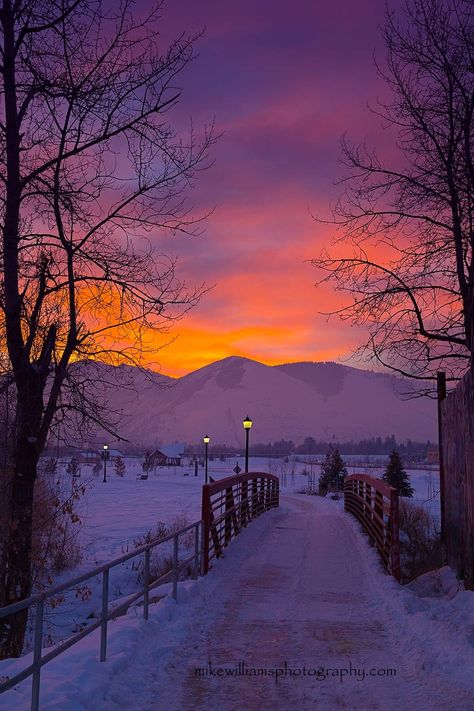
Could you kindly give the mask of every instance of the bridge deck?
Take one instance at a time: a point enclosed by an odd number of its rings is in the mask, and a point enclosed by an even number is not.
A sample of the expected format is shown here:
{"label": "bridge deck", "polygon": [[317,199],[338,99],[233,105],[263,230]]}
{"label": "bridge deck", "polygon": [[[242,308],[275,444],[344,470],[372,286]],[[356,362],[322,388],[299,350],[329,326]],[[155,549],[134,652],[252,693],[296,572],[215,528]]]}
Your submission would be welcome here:
{"label": "bridge deck", "polygon": [[[398,627],[399,615],[384,600],[392,584],[368,562],[367,545],[346,515],[324,501],[295,495],[283,497],[281,509],[266,515],[272,517],[272,526],[263,527],[256,521],[242,536],[251,537],[262,531],[261,539],[253,538],[251,553],[232,569],[232,576],[222,574],[234,551],[215,567],[193,604],[197,613],[164,665],[159,662],[167,642],[154,638],[114,682],[97,708],[114,710],[227,711],[346,709],[366,711],[400,709],[474,709],[474,697],[451,681],[430,672],[430,660],[420,656],[420,646]],[[322,669],[350,669],[365,670],[366,678],[362,679],[353,671],[344,677],[332,670],[324,679],[312,671]],[[396,675],[381,671],[371,677],[370,670],[396,669]],[[217,669],[237,669],[240,676],[226,674]],[[267,670],[267,676],[253,676],[256,668]],[[276,681],[274,669],[286,670]]]}

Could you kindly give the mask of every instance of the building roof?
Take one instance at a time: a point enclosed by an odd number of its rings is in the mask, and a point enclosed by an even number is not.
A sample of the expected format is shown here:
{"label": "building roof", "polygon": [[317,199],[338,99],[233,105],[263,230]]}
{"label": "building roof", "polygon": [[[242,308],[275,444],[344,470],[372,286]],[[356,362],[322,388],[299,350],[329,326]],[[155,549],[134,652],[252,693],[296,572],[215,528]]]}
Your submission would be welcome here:
{"label": "building roof", "polygon": [[185,447],[185,443],[174,443],[176,444],[163,445],[153,452],[153,456],[158,453],[162,453],[165,457],[172,458],[181,458],[183,455]]}

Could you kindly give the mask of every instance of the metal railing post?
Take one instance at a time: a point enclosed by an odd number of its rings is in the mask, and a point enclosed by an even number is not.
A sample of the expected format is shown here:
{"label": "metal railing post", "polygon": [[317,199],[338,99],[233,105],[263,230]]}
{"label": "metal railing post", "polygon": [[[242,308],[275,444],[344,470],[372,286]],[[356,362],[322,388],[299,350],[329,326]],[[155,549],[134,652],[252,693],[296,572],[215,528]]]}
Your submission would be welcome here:
{"label": "metal railing post", "polygon": [[149,588],[150,566],[150,549],[145,550],[144,559],[144,606],[143,615],[145,620],[148,620],[149,604]]}
{"label": "metal railing post", "polygon": [[173,562],[174,568],[173,585],[173,589],[172,596],[175,601],[177,598],[178,570],[178,534],[175,534],[174,539],[174,549]]}
{"label": "metal railing post", "polygon": [[[137,599],[144,599],[144,617],[148,620],[149,606],[151,551],[159,545],[171,542],[174,538],[174,582],[173,586],[174,598],[177,599],[177,584],[179,577],[179,566],[178,549],[179,535],[195,529],[195,552],[186,559],[186,563],[193,564],[195,574],[199,576],[201,564],[204,570],[203,558],[207,555],[207,568],[209,564],[209,538],[211,530],[215,541],[217,534],[213,519],[208,486],[204,488],[208,495],[203,497],[207,518],[189,525],[179,531],[117,558],[56,586],[22,600],[0,607],[0,621],[22,610],[28,610],[36,605],[34,628],[33,657],[31,664],[12,676],[0,679],[0,695],[11,689],[24,680],[32,677],[30,700],[30,711],[39,711],[40,685],[40,675],[43,666],[88,635],[100,628],[100,662],[106,661],[108,621],[122,615]],[[57,644],[54,649],[43,652],[42,645],[44,622],[44,607],[48,599],[102,573],[102,597],[101,614],[95,622]],[[143,587],[131,596],[131,600],[108,611],[109,597],[110,570],[120,564],[143,554],[145,555]],[[168,583],[171,571],[167,571],[162,577]],[[204,529],[207,520],[207,537]],[[155,584],[161,583],[159,578]]]}
{"label": "metal railing post", "polygon": [[101,623],[100,657],[100,662],[106,661],[107,639],[107,626],[108,622],[107,618],[108,614],[108,599],[109,577],[109,568],[103,571],[102,590],[102,600]]}
{"label": "metal railing post", "polygon": [[43,624],[44,610],[44,601],[42,598],[36,606],[34,641],[34,647],[32,683],[31,711],[39,711],[40,683],[41,667],[42,645]]}
{"label": "metal railing post", "polygon": [[195,526],[194,543],[195,543],[194,550],[194,573],[193,575],[194,579],[198,579],[199,567],[199,528],[200,524],[198,522]]}

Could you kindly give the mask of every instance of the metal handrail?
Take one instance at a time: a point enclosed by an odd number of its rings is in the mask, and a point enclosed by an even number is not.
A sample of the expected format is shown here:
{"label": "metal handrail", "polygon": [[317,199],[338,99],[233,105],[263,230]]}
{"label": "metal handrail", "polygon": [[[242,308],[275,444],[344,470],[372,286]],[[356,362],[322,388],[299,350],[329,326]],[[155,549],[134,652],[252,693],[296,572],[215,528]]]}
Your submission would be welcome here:
{"label": "metal handrail", "polygon": [[[36,605],[33,654],[33,663],[14,676],[0,684],[0,693],[4,693],[30,676],[32,676],[31,711],[39,711],[40,680],[41,668],[47,663],[100,627],[101,631],[100,644],[100,662],[106,661],[107,652],[107,626],[109,621],[121,615],[138,599],[144,597],[143,618],[148,621],[149,599],[149,592],[156,587],[171,580],[173,584],[172,593],[173,599],[177,600],[177,588],[179,573],[187,566],[194,562],[193,578],[197,578],[201,568],[201,556],[200,531],[202,536],[202,521],[197,521],[163,538],[157,539],[141,546],[132,551],[72,579],[22,600],[0,608],[0,619]],[[56,645],[54,649],[42,655],[42,644],[44,613],[44,604],[47,599],[94,577],[102,572],[102,601],[100,618],[84,629]],[[144,554],[144,580],[143,589],[127,597],[126,601],[109,610],[109,571],[123,562]],[[173,567],[159,578],[150,583],[150,554],[151,550],[173,539]],[[183,561],[179,561],[179,537],[194,528],[194,553]]]}

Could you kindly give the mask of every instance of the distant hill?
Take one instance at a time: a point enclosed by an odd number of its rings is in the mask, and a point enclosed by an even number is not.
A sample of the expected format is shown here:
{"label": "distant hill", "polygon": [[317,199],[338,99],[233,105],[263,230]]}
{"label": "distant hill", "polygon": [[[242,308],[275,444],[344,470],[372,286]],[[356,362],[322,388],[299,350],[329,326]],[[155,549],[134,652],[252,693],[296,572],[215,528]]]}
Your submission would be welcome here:
{"label": "distant hill", "polygon": [[[421,398],[405,400],[399,396],[406,390],[405,382],[395,376],[361,370],[334,363],[292,363],[270,366],[242,357],[227,357],[177,379],[154,373],[146,377],[137,369],[126,366],[115,368],[100,365],[108,383],[104,388],[104,400],[116,410],[124,410],[124,423],[120,434],[135,443],[150,446],[177,441],[198,442],[208,433],[212,442],[238,446],[244,442],[242,419],[249,415],[254,421],[250,439],[255,442],[266,442],[284,438],[299,443],[308,435],[318,439],[359,440],[365,438],[394,435],[399,440],[437,440],[436,403],[432,400]],[[117,386],[129,382],[128,391]]]}

